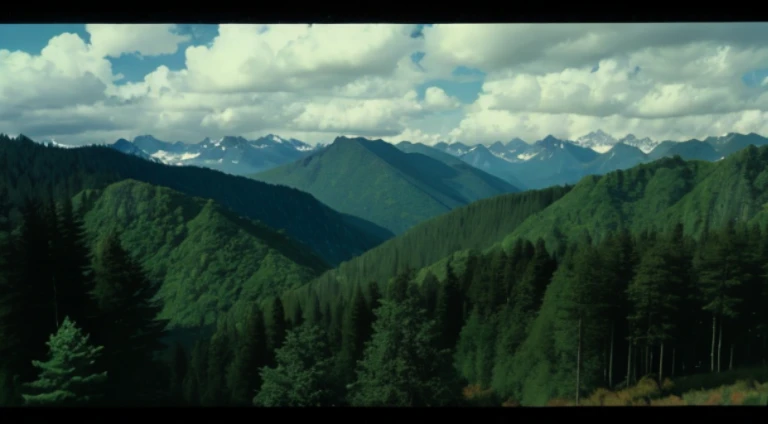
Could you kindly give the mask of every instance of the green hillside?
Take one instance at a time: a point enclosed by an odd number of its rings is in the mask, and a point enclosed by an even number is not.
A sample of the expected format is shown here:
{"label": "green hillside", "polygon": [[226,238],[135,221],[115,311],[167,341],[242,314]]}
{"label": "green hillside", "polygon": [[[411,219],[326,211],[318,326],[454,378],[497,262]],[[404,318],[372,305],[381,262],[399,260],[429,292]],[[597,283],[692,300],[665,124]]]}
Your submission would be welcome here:
{"label": "green hillside", "polygon": [[[306,248],[260,223],[241,218],[210,200],[188,197],[164,187],[158,187],[132,180],[126,180],[109,186],[102,191],[91,191],[84,193],[91,205],[85,217],[86,228],[93,238],[99,237],[114,231],[120,235],[124,247],[142,263],[152,278],[163,283],[160,292],[164,306],[161,317],[170,320],[170,327],[189,327],[213,323],[236,303],[263,299],[303,284],[327,268],[322,261]],[[82,194],[75,199],[75,204],[82,202]]]}
{"label": "green hillside", "polygon": [[379,244],[390,236],[387,231],[361,219],[346,216],[331,209],[308,194],[293,189],[266,184],[243,177],[232,176],[205,168],[169,166],[151,162],[104,147],[90,147],[71,149],[42,146],[22,136],[14,140],[0,134],[0,191],[6,190],[15,208],[11,215],[18,220],[18,209],[27,195],[46,196],[50,190],[55,198],[75,195],[85,189],[102,189],[112,183],[126,179],[133,179],[154,185],[167,187],[190,196],[211,199],[240,215],[262,222],[272,228],[285,231],[287,235],[311,248],[328,263],[333,265],[358,255]]}
{"label": "green hillside", "polygon": [[758,215],[762,216],[768,199],[768,149],[751,146],[719,162],[685,161],[679,158],[664,159],[623,171],[616,171],[601,177],[586,177],[575,186],[573,190],[542,213],[529,219],[505,239],[504,246],[508,248],[518,238],[534,239],[542,237],[549,243],[558,243],[558,234],[574,239],[586,231],[595,239],[600,239],[610,231],[625,228],[637,233],[645,230],[668,229],[677,222],[683,222],[687,233],[698,235],[707,227],[720,227],[733,218],[746,222]]}
{"label": "green hillside", "polygon": [[[528,218],[540,212],[569,192],[570,187],[555,187],[504,195],[478,201],[422,223],[358,257],[343,263],[336,268],[325,273],[308,285],[297,290],[288,297],[297,296],[305,302],[310,292],[318,293],[325,299],[335,298],[340,293],[349,295],[355,287],[375,281],[383,287],[399,270],[410,268],[418,270],[439,261],[455,252],[467,249],[483,249],[500,241]],[[442,275],[444,267],[436,272]]]}
{"label": "green hillside", "polygon": [[312,194],[321,201],[339,211],[363,218],[399,234],[421,222],[477,200],[508,192],[516,192],[516,188],[497,178],[462,163],[449,164],[425,155],[416,153],[405,153],[389,143],[339,137],[329,147],[302,160],[252,176],[261,181],[294,187]]}

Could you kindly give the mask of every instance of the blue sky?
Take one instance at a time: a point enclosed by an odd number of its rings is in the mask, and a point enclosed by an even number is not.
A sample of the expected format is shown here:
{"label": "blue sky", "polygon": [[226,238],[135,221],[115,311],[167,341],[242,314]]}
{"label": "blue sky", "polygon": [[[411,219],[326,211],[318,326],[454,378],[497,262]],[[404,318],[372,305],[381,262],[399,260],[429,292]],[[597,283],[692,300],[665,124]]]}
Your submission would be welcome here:
{"label": "blue sky", "polygon": [[[519,137],[532,141],[549,134],[571,139],[600,128],[617,137],[629,133],[661,139],[683,139],[729,132],[767,132],[768,24],[733,24],[435,25],[354,25],[270,26],[253,31],[244,26],[183,24],[149,28],[126,25],[91,26],[70,24],[0,25],[0,103],[0,131],[71,140],[76,143],[150,133],[169,138],[196,142],[206,136],[233,135],[255,136],[270,132],[320,143],[341,134],[381,137],[386,140],[491,142]],[[44,58],[40,53],[54,38],[67,33],[77,35],[54,44]],[[2,57],[3,50],[28,54]],[[186,49],[197,46],[190,58]],[[579,43],[590,43],[584,51]]]}

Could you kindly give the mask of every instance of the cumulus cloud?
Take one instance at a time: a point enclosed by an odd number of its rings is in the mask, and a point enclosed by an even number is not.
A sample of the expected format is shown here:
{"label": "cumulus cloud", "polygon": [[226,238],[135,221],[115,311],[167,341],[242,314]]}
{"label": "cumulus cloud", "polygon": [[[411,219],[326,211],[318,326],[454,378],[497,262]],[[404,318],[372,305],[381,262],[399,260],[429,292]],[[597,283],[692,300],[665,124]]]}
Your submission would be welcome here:
{"label": "cumulus cloud", "polygon": [[[0,49],[0,123],[5,131],[78,143],[101,142],[148,133],[170,140],[198,141],[207,136],[237,135],[256,136],[269,132],[305,140],[328,142],[339,134],[369,136],[395,142],[405,140],[430,144],[440,141],[490,142],[518,137],[533,141],[549,134],[572,139],[599,128],[618,137],[630,133],[662,139],[686,139],[734,131],[767,133],[768,79],[747,87],[741,76],[768,67],[768,23],[687,24],[498,24],[436,25],[423,29],[423,37],[412,37],[415,25],[219,25],[218,35],[208,44],[185,47],[183,68],[158,67],[138,82],[123,82],[109,60],[128,53],[155,57],[174,53],[189,39],[172,25],[87,25],[90,43],[71,33],[53,37],[39,55]],[[467,79],[454,73],[457,67],[481,70],[485,76],[479,94],[459,96],[450,83]],[[416,95],[418,87],[426,87],[422,100]],[[422,57],[417,65],[412,60],[414,53]]]}
{"label": "cumulus cloud", "polygon": [[741,79],[744,74],[764,67],[768,60],[768,48],[759,34],[768,34],[768,26],[761,24],[606,24],[600,25],[493,25],[474,31],[468,26],[447,27],[437,26],[424,30],[428,54],[421,63],[425,66],[449,67],[460,64],[484,69],[489,74],[476,101],[472,104],[463,120],[451,133],[452,138],[488,142],[517,136],[535,140],[551,134],[565,138],[574,138],[600,128],[619,136],[630,132],[662,139],[683,139],[718,134],[715,129],[730,126],[761,132],[764,125],[753,118],[768,111],[768,97],[763,89],[746,86]]}
{"label": "cumulus cloud", "polygon": [[459,100],[454,97],[449,96],[444,90],[438,87],[432,86],[426,89],[425,94],[425,103],[427,107],[436,110],[445,110],[457,108],[461,104]]}
{"label": "cumulus cloud", "polygon": [[124,54],[132,54],[136,53],[143,56],[154,56],[172,54],[177,52],[179,44],[188,41],[191,37],[175,33],[176,25],[170,24],[86,24],[86,30],[90,35],[90,43],[94,52],[102,57],[119,57]]}

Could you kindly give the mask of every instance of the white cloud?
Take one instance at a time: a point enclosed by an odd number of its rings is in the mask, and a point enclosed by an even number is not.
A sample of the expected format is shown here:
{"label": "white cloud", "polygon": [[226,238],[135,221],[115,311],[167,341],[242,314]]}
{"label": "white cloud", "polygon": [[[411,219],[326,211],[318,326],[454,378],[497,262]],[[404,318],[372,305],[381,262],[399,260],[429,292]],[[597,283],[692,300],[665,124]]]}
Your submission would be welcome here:
{"label": "white cloud", "polygon": [[175,34],[176,25],[170,24],[86,24],[86,31],[90,33],[90,43],[94,52],[103,57],[119,57],[124,54],[130,54],[137,53],[143,56],[156,56],[177,53],[179,44],[189,40],[189,36]]}
{"label": "white cloud", "polygon": [[[768,66],[768,24],[689,24],[439,25],[424,29],[424,38],[412,38],[413,25],[221,25],[211,44],[186,47],[184,68],[160,66],[137,82],[122,82],[108,59],[127,54],[158,56],[174,53],[188,37],[177,34],[175,25],[88,25],[90,44],[71,33],[53,37],[39,55],[0,49],[0,124],[2,131],[80,143],[101,142],[148,133],[170,140],[198,141],[207,136],[237,135],[256,136],[270,132],[303,140],[327,142],[341,134],[430,143],[445,140],[490,142],[518,137],[533,141],[548,134],[571,139],[599,128],[618,136],[628,133],[656,138],[683,139],[734,131],[767,133],[768,79],[751,87],[742,83],[742,75]],[[467,106],[459,101],[449,82],[467,79],[451,75],[457,66],[479,69],[488,75],[476,100]],[[411,55],[421,50],[426,53],[418,66],[411,62]],[[423,101],[415,93],[420,87],[426,87]]]}
{"label": "white cloud", "polygon": [[432,86],[426,89],[425,94],[425,102],[427,107],[436,110],[445,110],[457,108],[461,104],[459,100],[454,97],[448,96],[444,90],[438,87]]}

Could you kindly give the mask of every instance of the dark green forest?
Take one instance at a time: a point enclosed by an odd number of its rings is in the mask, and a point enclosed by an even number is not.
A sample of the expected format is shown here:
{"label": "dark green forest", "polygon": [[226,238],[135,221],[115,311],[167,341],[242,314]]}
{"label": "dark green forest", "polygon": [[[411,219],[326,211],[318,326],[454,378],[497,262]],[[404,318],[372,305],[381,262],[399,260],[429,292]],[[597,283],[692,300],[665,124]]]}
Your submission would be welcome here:
{"label": "dark green forest", "polygon": [[[188,188],[95,170],[87,155],[102,152],[96,147],[73,152],[5,139],[0,142],[0,163],[5,164],[0,187],[0,405],[373,406],[542,406],[558,401],[580,403],[599,391],[625,390],[651,382],[661,389],[676,381],[766,367],[768,316],[763,307],[768,300],[768,231],[764,205],[768,202],[768,148],[749,147],[715,164],[670,158],[600,177],[587,177],[575,186],[506,195],[477,202],[426,222],[329,272],[320,252],[287,230],[281,234],[216,198],[198,194],[191,179]],[[174,326],[190,327],[213,327],[189,340],[169,337]],[[107,169],[128,169],[138,159],[116,153]],[[336,222],[351,222],[327,208]]]}
{"label": "dark green forest", "polygon": [[111,183],[131,179],[172,189],[190,196],[210,199],[240,215],[259,221],[272,228],[284,231],[287,235],[311,248],[331,266],[365,252],[393,235],[388,231],[364,220],[337,212],[318,201],[310,195],[294,189],[262,183],[248,178],[233,176],[205,168],[191,166],[179,167],[159,164],[121,153],[103,145],[73,149],[65,149],[40,145],[21,135],[16,140],[0,134],[0,191],[7,192],[14,209],[10,215],[15,221],[19,215],[19,209],[28,195],[45,196],[50,192],[57,198],[75,195],[85,189],[103,189]]}

